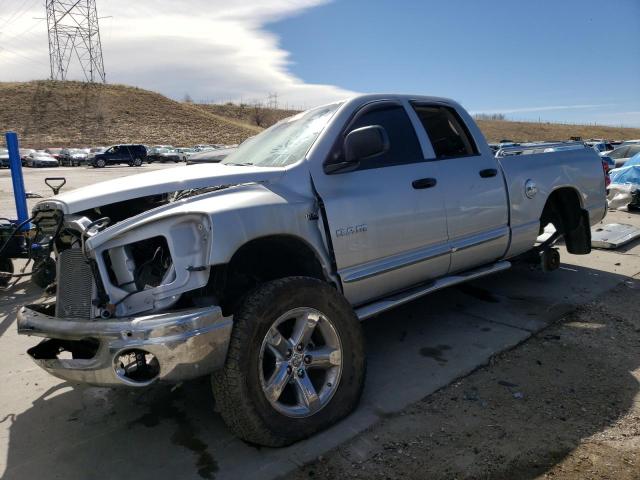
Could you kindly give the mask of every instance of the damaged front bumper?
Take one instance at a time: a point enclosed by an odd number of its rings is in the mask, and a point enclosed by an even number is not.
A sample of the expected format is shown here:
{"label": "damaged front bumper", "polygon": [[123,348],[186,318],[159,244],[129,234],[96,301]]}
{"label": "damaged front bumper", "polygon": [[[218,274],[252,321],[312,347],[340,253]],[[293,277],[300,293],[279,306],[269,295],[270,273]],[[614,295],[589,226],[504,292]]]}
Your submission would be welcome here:
{"label": "damaged front bumper", "polygon": [[44,341],[29,350],[29,354],[37,364],[52,375],[66,380],[105,386],[127,385],[137,387],[146,386],[156,381],[177,382],[208,374],[222,367],[225,361],[232,327],[232,318],[223,316],[221,308],[216,306],[125,318],[104,320],[64,319],[54,317],[55,304],[23,306],[18,314],[18,334],[46,337]]}

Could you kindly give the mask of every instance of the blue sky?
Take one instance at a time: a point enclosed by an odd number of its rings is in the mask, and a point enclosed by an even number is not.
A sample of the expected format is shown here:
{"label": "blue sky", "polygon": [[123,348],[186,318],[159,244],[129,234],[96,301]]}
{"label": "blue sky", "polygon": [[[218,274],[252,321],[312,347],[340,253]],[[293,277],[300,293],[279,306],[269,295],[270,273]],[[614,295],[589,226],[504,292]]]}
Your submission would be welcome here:
{"label": "blue sky", "polygon": [[504,0],[428,0],[422,1],[400,0],[338,0],[280,21],[267,27],[279,36],[281,47],[290,53],[290,71],[307,82],[334,84],[346,89],[364,92],[393,91],[449,96],[458,100],[471,110],[481,112],[505,112],[508,117],[514,118],[621,124],[640,126],[640,0],[538,0],[534,1]]}
{"label": "blue sky", "polygon": [[[505,113],[508,118],[640,126],[640,0],[301,0],[98,0],[98,8],[107,82],[140,86],[180,100],[187,94],[196,101],[263,102],[270,93],[278,93],[279,104],[303,109],[363,92],[398,92],[449,96],[459,101],[472,112]],[[50,72],[43,0],[0,0],[0,81],[18,81],[47,78]],[[68,79],[83,79],[82,73],[72,61]]]}

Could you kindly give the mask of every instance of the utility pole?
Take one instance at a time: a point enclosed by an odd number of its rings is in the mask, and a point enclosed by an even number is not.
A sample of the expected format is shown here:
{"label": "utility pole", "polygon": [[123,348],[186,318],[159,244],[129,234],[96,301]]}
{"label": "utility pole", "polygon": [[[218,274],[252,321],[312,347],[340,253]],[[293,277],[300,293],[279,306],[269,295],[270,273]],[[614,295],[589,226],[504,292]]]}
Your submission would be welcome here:
{"label": "utility pole", "polygon": [[103,60],[98,18],[96,6],[96,0],[45,0],[48,35],[51,76],[51,80],[66,80],[69,70],[69,66],[72,61],[77,62],[81,68],[86,81],[106,83],[106,78]]}

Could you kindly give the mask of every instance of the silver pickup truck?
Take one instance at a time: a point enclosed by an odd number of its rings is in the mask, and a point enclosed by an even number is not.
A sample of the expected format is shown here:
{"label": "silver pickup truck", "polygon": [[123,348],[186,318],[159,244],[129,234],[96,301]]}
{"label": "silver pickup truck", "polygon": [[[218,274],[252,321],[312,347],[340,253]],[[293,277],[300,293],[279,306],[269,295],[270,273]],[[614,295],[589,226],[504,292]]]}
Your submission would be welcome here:
{"label": "silver pickup truck", "polygon": [[[360,321],[438,289],[505,270],[514,258],[534,251],[550,269],[560,261],[551,244],[561,236],[571,254],[590,253],[590,226],[602,219],[606,213],[605,176],[600,158],[590,147],[541,153],[504,149],[494,156],[474,121],[460,105],[448,99],[401,95],[366,95],[316,108],[282,121],[246,142],[220,163],[166,169],[92,185],[41,202],[34,208],[35,224],[54,245],[57,258],[56,302],[24,306],[18,314],[18,333],[46,338],[28,351],[37,364],[59,378],[98,385],[144,387],[156,381],[174,382],[211,374],[216,407],[235,434],[258,445],[281,446],[304,438],[342,418],[354,409],[362,392],[366,363]],[[535,242],[546,225],[553,224],[557,234],[540,246]]]}

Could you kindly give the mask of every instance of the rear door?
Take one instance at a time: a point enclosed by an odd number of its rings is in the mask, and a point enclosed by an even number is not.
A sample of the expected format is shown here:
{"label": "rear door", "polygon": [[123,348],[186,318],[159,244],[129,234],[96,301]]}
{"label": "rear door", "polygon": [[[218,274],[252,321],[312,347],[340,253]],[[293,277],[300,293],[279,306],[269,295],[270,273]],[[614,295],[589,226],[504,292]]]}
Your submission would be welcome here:
{"label": "rear door", "polygon": [[444,188],[439,182],[438,164],[424,161],[424,155],[413,124],[402,103],[386,100],[371,103],[362,107],[344,128],[329,158],[338,164],[342,158],[342,143],[346,134],[360,127],[379,125],[387,131],[390,148],[386,153],[363,161],[355,170],[328,174],[322,171],[314,172],[313,180],[316,190],[323,201],[338,271],[346,297],[354,304],[361,304],[378,297],[445,274],[449,267],[449,255],[444,207]]}
{"label": "rear door", "polygon": [[495,261],[505,255],[509,240],[508,213],[508,199],[502,173],[497,160],[488,147],[481,151],[458,111],[450,105],[435,103],[413,103],[412,105],[432,145],[439,172],[439,181],[442,186],[441,192],[444,194],[449,242],[452,251],[450,272],[456,272]]}

